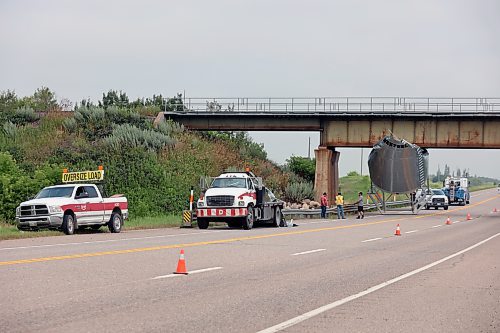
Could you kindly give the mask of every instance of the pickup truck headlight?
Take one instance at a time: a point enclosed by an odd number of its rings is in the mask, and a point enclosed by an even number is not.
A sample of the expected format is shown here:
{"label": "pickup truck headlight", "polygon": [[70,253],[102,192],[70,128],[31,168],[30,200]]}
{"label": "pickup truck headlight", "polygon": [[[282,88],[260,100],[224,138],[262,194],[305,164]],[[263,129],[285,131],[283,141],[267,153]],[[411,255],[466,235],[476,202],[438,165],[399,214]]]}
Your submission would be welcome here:
{"label": "pickup truck headlight", "polygon": [[204,202],[200,201],[201,202],[197,202],[197,207],[204,207]]}
{"label": "pickup truck headlight", "polygon": [[62,212],[62,210],[60,206],[49,206],[48,209],[49,207],[49,212],[52,213],[57,213]]}
{"label": "pickup truck headlight", "polygon": [[245,202],[243,201],[238,201],[238,206],[243,207],[245,206]]}
{"label": "pickup truck headlight", "polygon": [[19,205],[16,209],[16,216],[20,216],[21,214],[21,209]]}

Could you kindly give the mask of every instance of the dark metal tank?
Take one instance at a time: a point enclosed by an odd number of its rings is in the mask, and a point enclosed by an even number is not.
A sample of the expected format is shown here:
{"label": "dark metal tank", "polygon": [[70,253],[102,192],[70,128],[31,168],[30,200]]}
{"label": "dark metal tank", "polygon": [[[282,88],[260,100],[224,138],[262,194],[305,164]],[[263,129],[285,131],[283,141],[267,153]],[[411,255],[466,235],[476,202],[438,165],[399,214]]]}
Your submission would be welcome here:
{"label": "dark metal tank", "polygon": [[427,150],[404,140],[399,140],[391,136],[387,136],[374,145],[369,157],[368,163],[371,180],[378,188],[386,192],[395,193],[404,193],[413,192],[426,185],[428,169],[428,154]]}

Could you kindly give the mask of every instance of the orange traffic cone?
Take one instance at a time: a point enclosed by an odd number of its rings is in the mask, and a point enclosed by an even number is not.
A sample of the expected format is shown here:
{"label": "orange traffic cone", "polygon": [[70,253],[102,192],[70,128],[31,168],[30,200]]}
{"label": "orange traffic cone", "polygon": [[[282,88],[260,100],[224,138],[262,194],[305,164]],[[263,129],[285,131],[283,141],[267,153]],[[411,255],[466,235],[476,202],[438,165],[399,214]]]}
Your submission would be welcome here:
{"label": "orange traffic cone", "polygon": [[468,213],[467,214],[466,220],[472,220],[471,215],[472,214]]}
{"label": "orange traffic cone", "polygon": [[401,236],[400,227],[400,226],[398,223],[396,228],[395,235],[397,236]]}
{"label": "orange traffic cone", "polygon": [[176,272],[175,270],[174,274],[183,274],[187,275],[188,273],[186,267],[184,255],[184,251],[185,250],[181,249],[177,267]]}
{"label": "orange traffic cone", "polygon": [[445,224],[447,225],[451,225],[452,224],[450,218],[451,217],[448,217]]}

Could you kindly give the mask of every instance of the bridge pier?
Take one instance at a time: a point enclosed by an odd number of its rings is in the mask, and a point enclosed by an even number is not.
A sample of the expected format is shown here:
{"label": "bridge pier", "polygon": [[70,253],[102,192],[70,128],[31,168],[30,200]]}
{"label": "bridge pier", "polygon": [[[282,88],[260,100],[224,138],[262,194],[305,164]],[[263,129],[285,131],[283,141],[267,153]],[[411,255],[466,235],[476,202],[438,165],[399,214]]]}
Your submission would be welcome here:
{"label": "bridge pier", "polygon": [[334,147],[319,146],[315,151],[316,165],[315,178],[315,182],[314,186],[315,190],[315,199],[319,201],[321,196],[325,191],[327,193],[331,204],[334,204],[333,198],[334,200],[339,188],[339,175],[338,164],[340,152],[336,151]]}

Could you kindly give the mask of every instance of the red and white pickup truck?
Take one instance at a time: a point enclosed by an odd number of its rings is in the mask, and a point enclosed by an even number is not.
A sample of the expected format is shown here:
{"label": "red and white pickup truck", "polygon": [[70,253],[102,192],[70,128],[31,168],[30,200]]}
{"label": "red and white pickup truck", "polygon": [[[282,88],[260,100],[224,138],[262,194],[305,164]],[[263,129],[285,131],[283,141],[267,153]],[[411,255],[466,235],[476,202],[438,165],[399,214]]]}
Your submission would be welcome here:
{"label": "red and white pickup truck", "polygon": [[65,234],[73,234],[78,228],[89,227],[96,230],[102,226],[107,225],[110,231],[114,233],[119,233],[122,228],[124,220],[128,218],[128,205],[127,198],[119,195],[108,198],[103,198],[99,189],[95,184],[63,184],[44,188],[38,193],[34,199],[21,203],[16,210],[16,222],[19,229],[38,229],[42,228],[57,229],[62,229]]}

